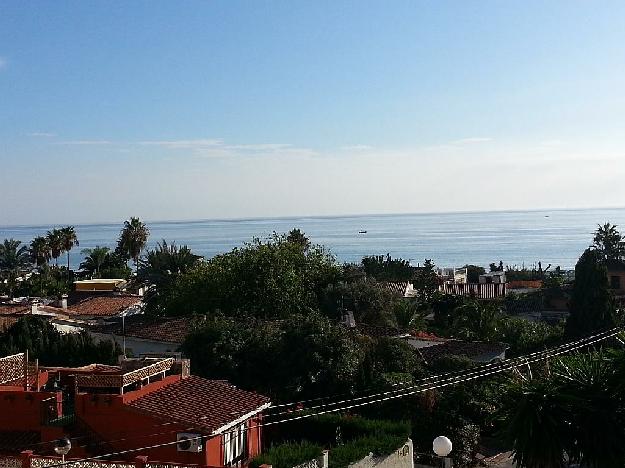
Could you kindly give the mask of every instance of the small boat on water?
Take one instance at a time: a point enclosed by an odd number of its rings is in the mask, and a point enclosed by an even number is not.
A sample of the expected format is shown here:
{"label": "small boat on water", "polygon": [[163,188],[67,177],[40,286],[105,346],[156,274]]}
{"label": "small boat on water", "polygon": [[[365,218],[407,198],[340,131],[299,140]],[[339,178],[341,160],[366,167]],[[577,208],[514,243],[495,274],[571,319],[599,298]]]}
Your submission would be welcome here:
{"label": "small boat on water", "polygon": [[367,230],[361,230],[357,233],[362,234],[366,234],[367,232]]}

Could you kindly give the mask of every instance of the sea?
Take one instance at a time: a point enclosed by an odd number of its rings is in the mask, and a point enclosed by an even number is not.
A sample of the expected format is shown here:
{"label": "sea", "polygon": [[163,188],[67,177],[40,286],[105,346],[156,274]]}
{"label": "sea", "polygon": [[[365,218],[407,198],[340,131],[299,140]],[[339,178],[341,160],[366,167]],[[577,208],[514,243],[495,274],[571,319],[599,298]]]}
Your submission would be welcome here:
{"label": "sea", "polygon": [[[360,262],[363,256],[388,254],[408,260],[414,265],[422,264],[425,259],[431,259],[438,267],[457,267],[467,264],[487,266],[492,262],[519,267],[531,267],[542,261],[543,268],[550,264],[566,269],[573,268],[580,255],[592,242],[593,233],[599,223],[609,222],[625,227],[625,208],[595,209],[444,213],[300,217],[146,222],[150,230],[149,249],[162,239],[181,245],[187,245],[193,252],[208,258],[241,246],[255,238],[267,239],[274,233],[285,233],[294,228],[299,228],[316,244],[324,245],[340,262]],[[81,245],[70,252],[70,264],[76,269],[83,258],[82,250],[96,245],[114,247],[123,222],[114,223],[74,225]],[[55,226],[41,225],[37,226],[0,226],[0,239],[13,238],[26,243]],[[67,262],[64,257],[58,261]]]}

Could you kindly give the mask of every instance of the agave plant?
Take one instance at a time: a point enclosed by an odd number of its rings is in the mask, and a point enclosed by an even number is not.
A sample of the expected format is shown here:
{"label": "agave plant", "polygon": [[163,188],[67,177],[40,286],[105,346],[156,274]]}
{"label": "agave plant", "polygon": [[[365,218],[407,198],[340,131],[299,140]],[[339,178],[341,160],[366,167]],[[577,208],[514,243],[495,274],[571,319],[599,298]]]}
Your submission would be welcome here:
{"label": "agave plant", "polygon": [[512,391],[508,403],[504,408],[504,421],[513,444],[515,461],[520,468],[563,468],[567,462],[590,468],[619,468],[625,466],[625,420],[624,371],[625,355],[621,352],[610,354],[603,352],[576,355],[558,360],[553,364],[551,375],[545,379],[519,383]]}

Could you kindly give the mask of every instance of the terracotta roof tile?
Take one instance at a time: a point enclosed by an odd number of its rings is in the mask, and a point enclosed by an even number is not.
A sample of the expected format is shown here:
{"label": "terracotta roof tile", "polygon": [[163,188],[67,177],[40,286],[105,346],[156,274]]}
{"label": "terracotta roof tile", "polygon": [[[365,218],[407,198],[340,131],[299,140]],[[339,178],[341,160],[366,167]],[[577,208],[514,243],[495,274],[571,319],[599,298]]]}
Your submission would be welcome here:
{"label": "terracotta roof tile", "polygon": [[196,376],[191,376],[156,390],[129,403],[129,406],[158,418],[170,421],[174,421],[211,433],[247,414],[258,411],[262,406],[269,403],[269,399],[256,393],[239,389],[225,381],[204,379]]}
{"label": "terracotta roof tile", "polygon": [[70,315],[99,316],[111,316],[119,314],[130,307],[139,304],[142,298],[135,296],[95,296],[89,298],[83,299],[69,306],[65,312]]}
{"label": "terracotta roof tile", "polygon": [[[192,318],[168,318],[152,319],[139,315],[126,317],[125,322],[125,335],[131,337],[171,343],[182,344],[192,328]],[[98,325],[91,328],[92,332],[119,335],[124,334],[121,319],[115,322],[102,325]]]}
{"label": "terracotta roof tile", "polygon": [[30,313],[32,307],[28,304],[20,304],[0,303],[0,315],[4,315],[25,314]]}

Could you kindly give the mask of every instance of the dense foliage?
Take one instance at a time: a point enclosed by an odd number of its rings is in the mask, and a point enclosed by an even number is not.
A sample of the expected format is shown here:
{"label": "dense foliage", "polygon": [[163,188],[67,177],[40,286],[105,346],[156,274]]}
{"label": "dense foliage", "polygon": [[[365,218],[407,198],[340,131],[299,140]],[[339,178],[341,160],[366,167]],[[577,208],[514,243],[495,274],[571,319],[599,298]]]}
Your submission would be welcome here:
{"label": "dense foliage", "polygon": [[272,322],[241,322],[226,318],[208,318],[187,338],[182,347],[183,352],[191,359],[194,373],[211,378],[222,378],[246,388],[252,388],[283,400],[294,400],[326,394],[341,393],[385,383],[396,374],[405,374],[407,379],[420,374],[421,369],[415,354],[408,345],[400,341],[375,340],[357,335],[319,314],[313,313],[306,315],[295,315],[284,321]]}
{"label": "dense foliage", "polygon": [[413,279],[413,269],[408,261],[399,258],[393,259],[388,253],[385,257],[380,255],[376,256],[367,256],[362,259],[362,266],[366,274],[380,281],[407,281]]}
{"label": "dense foliage", "polygon": [[567,322],[567,334],[574,336],[582,335],[601,329],[612,327],[618,323],[619,319],[612,295],[609,289],[608,275],[606,267],[602,260],[602,254],[597,250],[587,249],[580,258],[575,269],[575,279],[570,306],[570,316]]}
{"label": "dense foliage", "polygon": [[250,468],[257,468],[264,464],[273,466],[271,468],[292,468],[309,461],[315,459],[321,455],[322,451],[322,447],[312,443],[304,441],[300,442],[289,442],[269,447],[260,454],[250,461]]}
{"label": "dense foliage", "polygon": [[4,356],[29,351],[29,359],[39,359],[40,364],[51,366],[80,366],[96,362],[106,364],[117,364],[117,358],[122,352],[121,347],[112,341],[95,342],[88,332],[63,334],[59,333],[56,328],[45,319],[34,316],[28,316],[21,319],[0,336],[0,355]]}
{"label": "dense foliage", "polygon": [[[344,468],[350,464],[360,460],[372,453],[376,456],[382,456],[390,454],[405,444],[411,433],[411,427],[409,422],[400,420],[390,420],[370,419],[355,415],[347,415],[327,414],[285,424],[280,433],[273,433],[274,440],[284,439],[287,450],[293,446],[287,441],[293,438],[306,441],[313,447],[323,447],[329,449],[329,467]],[[283,446],[279,445],[274,448]]]}
{"label": "dense foliage", "polygon": [[332,256],[319,246],[311,246],[304,250],[300,244],[291,242],[284,236],[276,235],[266,242],[257,239],[243,247],[202,262],[176,280],[173,287],[161,297],[152,309],[156,314],[179,315],[204,314],[218,311],[230,317],[247,316],[264,319],[287,318],[297,314],[306,315],[318,309],[321,295],[324,289],[339,278],[340,270]]}
{"label": "dense foliage", "polygon": [[576,355],[553,361],[549,374],[541,378],[527,381],[520,381],[518,385],[512,387],[502,408],[504,426],[515,451],[515,459],[520,468],[559,468],[570,462],[593,468],[619,468],[625,465],[625,446],[622,442],[625,435],[625,352],[601,352]]}

